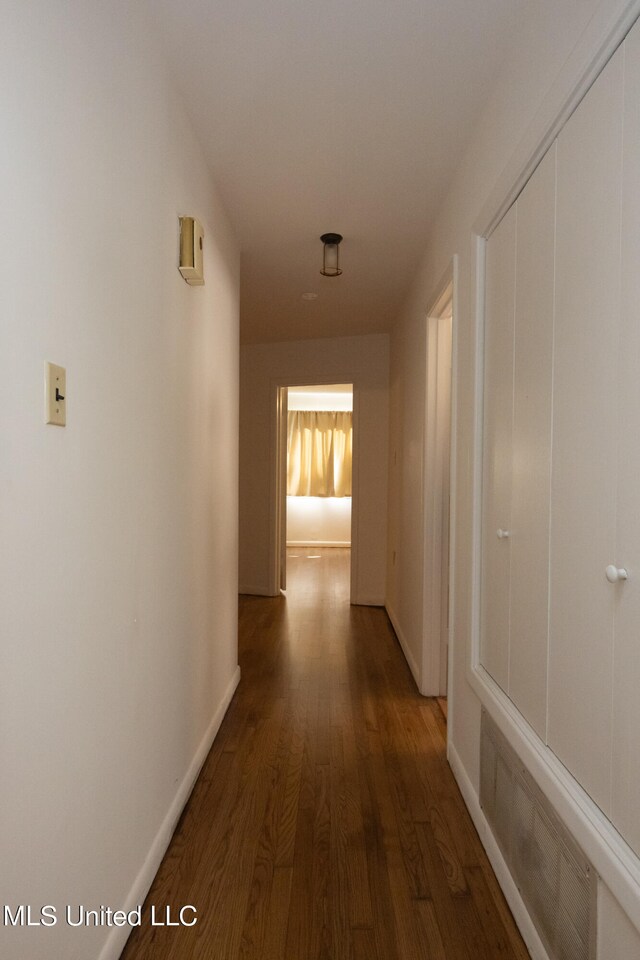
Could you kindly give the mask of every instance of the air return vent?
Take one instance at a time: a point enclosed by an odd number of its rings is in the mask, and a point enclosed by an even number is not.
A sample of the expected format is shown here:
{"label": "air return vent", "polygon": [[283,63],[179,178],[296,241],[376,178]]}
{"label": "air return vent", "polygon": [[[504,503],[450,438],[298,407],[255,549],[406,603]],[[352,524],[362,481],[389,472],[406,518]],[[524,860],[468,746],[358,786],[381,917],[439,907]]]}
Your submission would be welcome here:
{"label": "air return vent", "polygon": [[550,957],[554,960],[596,960],[596,912],[597,878],[594,870],[487,712],[482,711],[481,730],[480,803],[526,906]]}

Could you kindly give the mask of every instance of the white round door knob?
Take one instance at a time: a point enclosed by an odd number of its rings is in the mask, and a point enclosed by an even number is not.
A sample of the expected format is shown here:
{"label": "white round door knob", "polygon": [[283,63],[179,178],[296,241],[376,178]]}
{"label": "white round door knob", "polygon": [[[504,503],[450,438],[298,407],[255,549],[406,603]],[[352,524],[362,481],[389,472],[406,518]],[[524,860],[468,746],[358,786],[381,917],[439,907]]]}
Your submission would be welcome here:
{"label": "white round door knob", "polygon": [[611,584],[621,580],[628,580],[628,571],[624,568],[618,568],[613,565],[608,565],[605,572],[606,578]]}
{"label": "white round door knob", "polygon": [[497,531],[497,537],[500,539],[505,539],[510,537],[510,531],[499,528]]}

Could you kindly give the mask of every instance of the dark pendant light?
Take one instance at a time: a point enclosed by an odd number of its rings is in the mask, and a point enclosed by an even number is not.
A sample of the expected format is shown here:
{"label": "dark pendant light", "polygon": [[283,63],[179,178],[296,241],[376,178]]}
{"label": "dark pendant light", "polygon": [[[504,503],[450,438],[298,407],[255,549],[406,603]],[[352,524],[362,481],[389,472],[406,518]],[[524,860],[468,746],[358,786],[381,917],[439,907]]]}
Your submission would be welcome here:
{"label": "dark pendant light", "polygon": [[343,238],[340,234],[334,233],[325,233],[320,238],[323,244],[323,266],[320,272],[323,276],[332,277],[341,275],[342,271],[339,266],[339,245]]}

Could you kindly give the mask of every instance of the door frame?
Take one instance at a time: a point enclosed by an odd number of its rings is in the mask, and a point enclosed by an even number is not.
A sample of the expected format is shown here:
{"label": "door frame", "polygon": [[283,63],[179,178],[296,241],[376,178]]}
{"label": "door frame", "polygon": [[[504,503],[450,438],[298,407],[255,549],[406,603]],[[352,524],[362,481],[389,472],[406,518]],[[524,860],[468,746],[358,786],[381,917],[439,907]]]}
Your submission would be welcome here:
{"label": "door frame", "polygon": [[287,506],[286,502],[287,490],[287,445],[288,423],[288,388],[281,386],[277,388],[276,405],[276,439],[277,459],[276,463],[275,526],[277,564],[276,577],[278,591],[286,590]]}
{"label": "door frame", "polygon": [[[455,255],[438,286],[431,308],[427,311],[425,327],[425,365],[426,373],[423,448],[422,500],[423,506],[423,593],[420,691],[425,696],[447,696],[449,724],[452,712],[451,681],[453,670],[454,612],[455,502],[456,468],[457,301],[458,259]],[[443,449],[441,438],[442,401],[439,395],[443,376],[448,384],[448,441]],[[445,324],[450,325],[450,347],[442,351],[442,333],[449,337]],[[443,623],[446,619],[447,651],[442,648]],[[443,535],[448,520],[448,543]]]}
{"label": "door frame", "polygon": [[270,541],[268,583],[268,596],[278,596],[284,588],[280,585],[286,582],[286,504],[287,430],[282,418],[287,416],[288,404],[282,402],[282,394],[292,387],[339,384],[351,384],[353,393],[352,497],[351,508],[351,554],[350,577],[350,604],[358,604],[358,523],[360,462],[359,422],[359,390],[357,379],[350,373],[338,376],[314,376],[272,379],[270,385],[271,432],[270,455],[269,536]]}

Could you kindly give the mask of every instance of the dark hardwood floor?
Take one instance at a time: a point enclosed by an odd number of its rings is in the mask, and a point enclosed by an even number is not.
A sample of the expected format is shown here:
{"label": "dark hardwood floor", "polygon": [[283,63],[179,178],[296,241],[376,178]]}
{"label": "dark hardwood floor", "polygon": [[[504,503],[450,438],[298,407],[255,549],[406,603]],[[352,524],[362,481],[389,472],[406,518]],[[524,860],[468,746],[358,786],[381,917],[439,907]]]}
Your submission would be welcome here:
{"label": "dark hardwood floor", "polygon": [[199,921],[194,928],[135,928],[121,960],[502,960],[525,960],[527,953],[467,813],[445,757],[446,721],[438,702],[419,696],[383,609],[348,606],[349,550],[291,548],[286,599],[243,597],[240,604],[240,659],[243,678],[149,894],[147,904],[197,907]]}

